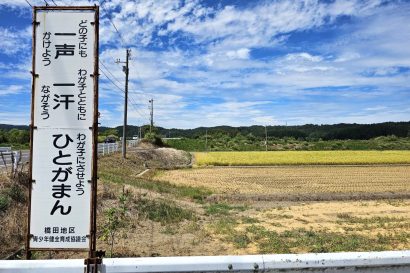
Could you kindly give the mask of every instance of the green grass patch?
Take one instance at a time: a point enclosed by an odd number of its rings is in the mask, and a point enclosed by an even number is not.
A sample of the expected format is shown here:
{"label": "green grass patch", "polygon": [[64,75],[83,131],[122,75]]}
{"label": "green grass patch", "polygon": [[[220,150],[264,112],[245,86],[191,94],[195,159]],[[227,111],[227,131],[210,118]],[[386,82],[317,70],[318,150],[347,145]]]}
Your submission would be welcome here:
{"label": "green grass patch", "polygon": [[292,215],[286,214],[278,214],[268,213],[267,216],[268,217],[271,219],[292,219],[293,217]]}
{"label": "green grass patch", "polygon": [[25,189],[24,189],[16,183],[12,183],[11,187],[5,192],[10,196],[10,198],[19,203],[23,203],[27,200],[26,199],[24,192]]}
{"label": "green grass patch", "polygon": [[258,219],[246,216],[242,216],[244,217],[241,217],[241,222],[244,224],[253,224],[261,222]]}
{"label": "green grass patch", "polygon": [[238,233],[233,234],[231,238],[230,239],[234,245],[238,248],[245,248],[251,243],[251,239],[245,234],[241,233],[238,232]]}
{"label": "green grass patch", "polygon": [[239,231],[235,230],[236,223],[231,221],[221,220],[213,226],[218,228],[220,234],[225,235],[224,240],[233,244],[239,248],[245,248],[251,243],[255,243],[258,247],[260,253],[297,253],[301,251],[306,252],[313,252],[317,253],[332,252],[361,251],[375,251],[390,250],[400,243],[407,243],[410,237],[410,233],[404,233],[383,235],[379,234],[374,238],[356,234],[345,234],[323,230],[318,231],[303,229],[295,229],[282,232],[271,231],[259,225],[252,225],[247,227],[245,231]]}
{"label": "green grass patch", "polygon": [[134,201],[135,209],[143,216],[151,220],[156,222],[160,222],[165,225],[166,224],[171,224],[180,222],[186,220],[196,220],[195,214],[191,210],[183,209],[177,206],[174,202],[162,200],[156,200],[144,199],[140,198]]}
{"label": "green grass patch", "polygon": [[5,212],[8,208],[11,202],[11,200],[8,195],[4,194],[5,193],[0,193],[0,212]]}
{"label": "green grass patch", "polygon": [[179,186],[163,181],[155,181],[124,175],[120,173],[112,173],[108,171],[99,171],[99,177],[105,181],[118,184],[128,184],[136,187],[141,188],[160,193],[168,193],[173,194],[180,197],[187,197],[196,201],[202,202],[206,197],[212,194],[210,190],[203,188],[194,187],[186,186]]}
{"label": "green grass patch", "polygon": [[205,210],[206,214],[211,215],[228,215],[232,210],[241,211],[245,211],[247,207],[243,206],[233,206],[226,203],[214,203],[206,206],[205,205]]}
{"label": "green grass patch", "polygon": [[359,224],[364,226],[360,229],[387,228],[410,228],[410,224],[406,218],[402,217],[396,218],[398,217],[390,217],[386,216],[382,217],[378,216],[370,217],[365,217],[367,218],[361,217],[352,216],[346,213],[337,214],[337,216],[341,220],[337,222],[340,224]]}
{"label": "green grass patch", "polygon": [[213,230],[214,230],[216,234],[225,235],[233,235],[235,231],[235,227],[236,227],[238,223],[235,219],[229,217],[225,217],[215,221],[214,223],[210,225]]}
{"label": "green grass patch", "polygon": [[20,203],[24,203],[26,200],[25,194],[24,193],[24,189],[16,183],[12,183],[9,187],[7,187],[0,192],[0,212],[4,212],[9,208],[13,201]]}

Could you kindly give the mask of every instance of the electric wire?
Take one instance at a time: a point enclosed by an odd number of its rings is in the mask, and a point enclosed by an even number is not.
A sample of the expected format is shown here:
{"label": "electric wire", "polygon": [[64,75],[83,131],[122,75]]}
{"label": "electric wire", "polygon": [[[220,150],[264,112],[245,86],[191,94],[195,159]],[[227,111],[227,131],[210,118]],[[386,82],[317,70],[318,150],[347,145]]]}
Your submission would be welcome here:
{"label": "electric wire", "polygon": [[[100,59],[99,63],[105,68],[107,73],[111,75],[113,79],[110,78],[101,67],[99,69],[103,74],[110,82],[113,85],[121,92],[120,94],[124,99],[125,97],[124,93],[126,92],[114,82],[114,80],[121,84],[121,83],[110,71]],[[108,19],[120,38],[121,41],[124,46],[125,42],[121,34],[116,26],[110,17],[108,11],[104,8],[103,3],[104,5],[105,0],[103,0],[100,4],[100,5],[106,14]],[[144,116],[138,108],[138,104],[132,96],[129,96],[131,106],[132,106],[138,115],[142,118]],[[24,1],[31,7],[33,7],[31,3],[27,0]],[[138,92],[140,96],[144,95],[144,92]],[[51,0],[56,7],[57,5],[54,0]],[[47,1],[43,0],[46,4],[47,6],[49,5]],[[137,91],[133,91],[135,92],[131,92],[131,93],[136,94]]]}
{"label": "electric wire", "polygon": [[25,0],[27,4],[31,7],[33,7],[28,0]]}
{"label": "electric wire", "polygon": [[[123,98],[125,98],[125,91],[114,82],[105,72],[105,71],[100,68],[99,69],[103,74],[111,83],[112,84],[120,91]],[[143,115],[139,110],[136,105],[135,101],[130,102],[131,106],[133,107],[135,111],[139,114],[142,119]]]}
{"label": "electric wire", "polygon": [[[131,96],[132,94],[137,95],[137,94],[133,92],[137,92],[138,91],[134,91],[130,90],[132,91],[128,91],[128,98],[131,104],[134,104],[134,109],[138,109],[137,108],[139,104],[136,101],[133,96]],[[110,74],[114,80],[120,84],[123,84],[115,77],[101,60],[100,59],[100,64],[105,68],[106,72]],[[115,86],[123,92],[125,92],[124,90],[117,85],[115,83]],[[142,101],[145,101],[146,99],[147,98],[143,98]],[[139,115],[142,115],[140,111],[136,110],[141,114]],[[108,75],[104,75],[108,78],[109,78]],[[142,96],[144,94],[138,94]],[[141,91],[140,93],[142,93]]]}
{"label": "electric wire", "polygon": [[[107,17],[110,21],[114,28],[117,32],[123,43],[124,41],[121,34],[109,16],[109,14],[105,8],[103,6],[105,0],[103,0],[100,4],[100,5],[106,13],[107,15]],[[128,96],[130,104],[134,109],[141,117],[142,119],[143,114],[141,113],[137,107],[138,104],[135,101],[131,96]],[[123,93],[125,93],[125,91],[114,82],[101,68],[100,66],[99,69],[110,82],[119,90]],[[106,69],[106,72],[110,74],[114,80],[121,84],[122,84],[110,71],[104,63],[100,60],[99,59],[99,63]],[[124,99],[125,97],[126,96],[121,94]],[[52,0],[54,4],[56,3]]]}
{"label": "electric wire", "polygon": [[[121,41],[122,46],[124,46],[126,44],[124,40],[122,35],[115,24],[110,16],[108,11],[107,10],[104,6],[106,0],[104,0],[100,2],[100,5],[102,9],[106,14],[106,15],[112,26],[117,33]],[[108,69],[103,65],[106,69],[113,77],[118,83],[119,81],[111,74]],[[129,96],[130,100],[135,102],[136,103],[132,96]],[[130,92],[129,93],[130,95]],[[145,101],[145,98],[144,99]]]}
{"label": "electric wire", "polygon": [[[103,10],[107,15],[107,17],[120,38],[123,46],[124,46],[125,42],[120,32],[112,20],[109,15],[109,13],[105,7],[104,6],[106,0],[104,0],[100,2],[100,5]],[[143,86],[141,82],[142,81],[138,81],[139,86],[140,84],[140,89],[144,90]],[[139,96],[144,96],[144,93],[146,92],[140,91],[141,95]],[[135,95],[139,95],[136,93],[139,91],[131,90],[129,91],[131,91],[137,92],[133,94]],[[137,77],[140,78],[138,71],[136,70]],[[146,95],[146,97],[141,100],[146,100],[149,96]]]}
{"label": "electric wire", "polygon": [[120,38],[121,41],[123,46],[125,45],[125,42],[121,34],[116,26],[110,17],[109,13],[105,8],[104,6],[105,0],[104,0],[100,2],[100,6],[107,15],[107,17],[113,27],[117,33]]}

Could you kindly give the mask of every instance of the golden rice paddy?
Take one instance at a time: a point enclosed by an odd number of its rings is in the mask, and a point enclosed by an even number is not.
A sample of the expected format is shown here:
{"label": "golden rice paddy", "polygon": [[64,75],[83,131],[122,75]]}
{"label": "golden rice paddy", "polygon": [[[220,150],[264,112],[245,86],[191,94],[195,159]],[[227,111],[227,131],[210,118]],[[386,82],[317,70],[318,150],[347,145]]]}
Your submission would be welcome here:
{"label": "golden rice paddy", "polygon": [[410,164],[410,151],[271,151],[267,152],[200,152],[194,153],[195,160],[195,164],[199,166],[255,166],[278,165],[340,165],[393,164]]}

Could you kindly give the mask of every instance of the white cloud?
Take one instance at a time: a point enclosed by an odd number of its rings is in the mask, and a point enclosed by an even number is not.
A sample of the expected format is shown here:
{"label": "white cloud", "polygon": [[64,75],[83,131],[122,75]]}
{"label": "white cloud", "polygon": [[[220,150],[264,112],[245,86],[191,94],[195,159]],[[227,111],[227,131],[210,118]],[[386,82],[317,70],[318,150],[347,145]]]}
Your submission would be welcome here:
{"label": "white cloud", "polygon": [[0,27],[0,53],[8,55],[12,55],[17,53],[21,53],[23,50],[31,52],[30,48],[31,28],[26,28],[22,30],[18,30],[7,28]]}
{"label": "white cloud", "polygon": [[274,125],[278,124],[278,121],[272,116],[254,116],[256,117],[252,117],[252,121],[259,125]]}
{"label": "white cloud", "polygon": [[250,51],[248,48],[240,48],[240,49],[232,51],[228,51],[226,54],[229,58],[236,59],[234,58],[241,59],[249,59],[249,55]]}
{"label": "white cloud", "polygon": [[320,56],[314,56],[306,52],[300,52],[302,53],[297,53],[287,54],[285,58],[286,60],[291,61],[296,61],[296,62],[300,61],[319,62],[323,60],[324,59]]}
{"label": "white cloud", "polygon": [[388,107],[384,106],[377,106],[373,107],[369,107],[364,109],[366,111],[382,111],[386,109]]}
{"label": "white cloud", "polygon": [[0,3],[0,8],[1,6],[12,7],[29,7],[25,0],[2,0]]}
{"label": "white cloud", "polygon": [[[124,76],[121,65],[114,64],[115,59],[125,57],[125,46],[132,47],[132,58],[130,66],[130,123],[148,122],[148,100],[154,97],[156,124],[169,127],[189,127],[227,124],[232,125],[249,125],[255,123],[275,124],[279,120],[288,120],[294,123],[343,121],[344,117],[350,120],[375,120],[366,113],[349,116],[349,111],[358,113],[358,109],[375,112],[381,101],[393,96],[404,101],[409,98],[407,89],[410,73],[399,73],[402,67],[410,67],[410,47],[403,46],[410,40],[409,5],[403,2],[394,2],[384,5],[379,1],[339,0],[326,2],[317,0],[265,1],[248,3],[247,7],[237,6],[208,7],[198,0],[189,1],[155,0],[133,1],[107,0],[101,10],[100,34],[101,46],[100,59],[108,68],[120,89],[124,87]],[[100,108],[103,115],[103,125],[119,125],[123,108],[123,94],[101,75]],[[27,49],[31,35],[31,27],[17,31],[0,27],[0,53],[13,56]],[[29,87],[31,59],[27,58],[12,70],[7,65],[0,64],[0,85],[6,85],[5,80],[26,79],[22,86]],[[286,44],[292,35],[318,29],[328,29],[334,27],[333,38],[325,39],[323,43],[308,40],[296,46]],[[318,100],[331,94],[335,102],[326,106],[310,103],[313,97]],[[267,58],[255,59],[258,49],[276,52]],[[87,5],[95,1],[54,0],[58,3]],[[6,5],[27,9],[27,5],[21,2],[6,1]],[[278,105],[282,99],[296,103],[286,110]],[[389,112],[386,118],[400,118],[409,113],[402,109],[402,114]],[[108,18],[112,19],[125,41],[123,45]],[[333,25],[341,15],[351,19],[340,25]],[[386,101],[386,111],[390,111],[395,105]],[[382,114],[376,113],[379,120],[384,120]],[[8,94],[16,87],[2,91]],[[348,99],[353,103],[352,109],[348,104]]]}
{"label": "white cloud", "polygon": [[0,96],[11,95],[18,95],[19,93],[26,92],[28,93],[32,90],[28,90],[23,87],[25,86],[19,85],[0,85]]}

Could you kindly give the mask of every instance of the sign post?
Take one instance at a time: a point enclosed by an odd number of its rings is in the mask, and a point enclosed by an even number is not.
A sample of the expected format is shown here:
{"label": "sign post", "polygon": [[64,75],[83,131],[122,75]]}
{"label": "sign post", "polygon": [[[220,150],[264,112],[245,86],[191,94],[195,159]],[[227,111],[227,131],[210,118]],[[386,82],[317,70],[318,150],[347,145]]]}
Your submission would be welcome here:
{"label": "sign post", "polygon": [[32,103],[31,109],[30,178],[27,238],[26,244],[27,259],[30,259],[31,251],[54,250],[89,251],[89,258],[95,258],[96,242],[96,203],[97,181],[98,83],[98,44],[99,10],[98,6],[84,7],[34,7],[33,20]]}

